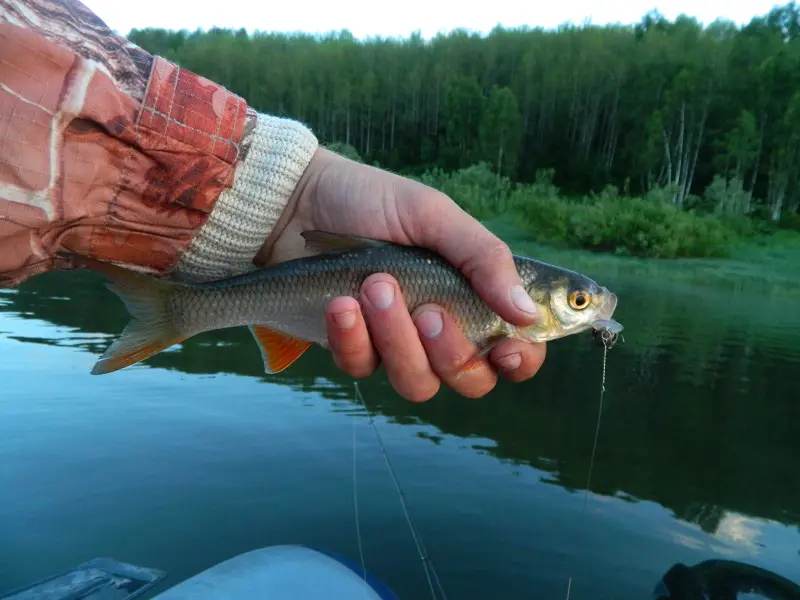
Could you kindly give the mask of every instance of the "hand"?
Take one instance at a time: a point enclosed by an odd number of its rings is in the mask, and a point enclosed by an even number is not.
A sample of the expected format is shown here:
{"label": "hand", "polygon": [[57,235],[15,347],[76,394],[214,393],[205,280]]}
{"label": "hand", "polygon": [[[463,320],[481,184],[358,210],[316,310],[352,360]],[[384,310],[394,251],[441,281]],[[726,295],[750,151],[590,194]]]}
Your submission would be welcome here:
{"label": "hand", "polygon": [[[488,306],[509,323],[522,326],[534,323],[533,303],[521,287],[511,293],[521,283],[507,246],[445,195],[425,185],[370,166],[355,162],[319,147],[276,226],[256,259],[257,264],[274,263],[309,255],[300,232],[310,229],[363,236],[433,249],[462,271]],[[493,348],[476,369],[457,379],[459,369],[478,352],[474,344],[468,341],[448,314],[438,305],[421,306],[410,316],[395,278],[380,272],[367,278],[361,287],[361,304],[352,297],[334,298],[327,307],[328,340],[336,362],[343,371],[356,378],[369,376],[382,361],[392,386],[402,396],[414,402],[426,401],[435,395],[443,382],[465,397],[482,397],[495,387],[498,371],[514,383],[530,378],[540,369],[545,357],[545,345],[507,339]],[[522,298],[519,307],[513,299]]]}

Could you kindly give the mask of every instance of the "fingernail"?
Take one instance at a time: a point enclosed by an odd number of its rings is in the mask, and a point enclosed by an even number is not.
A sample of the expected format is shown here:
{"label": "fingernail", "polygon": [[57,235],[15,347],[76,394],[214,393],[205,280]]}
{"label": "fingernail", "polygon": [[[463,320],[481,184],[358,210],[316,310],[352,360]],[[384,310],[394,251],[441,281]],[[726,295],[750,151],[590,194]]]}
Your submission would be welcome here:
{"label": "fingernail", "polygon": [[513,303],[518,309],[531,315],[538,316],[538,310],[534,302],[526,291],[522,286],[518,285],[511,289],[511,298]]}
{"label": "fingernail", "polygon": [[348,311],[332,315],[332,317],[337,326],[338,326],[342,329],[349,329],[353,327],[356,321],[356,315],[355,311]]}
{"label": "fingernail", "polygon": [[443,328],[443,321],[440,313],[434,310],[429,310],[422,313],[416,320],[417,327],[423,336],[429,339],[433,339],[439,336]]}
{"label": "fingernail", "polygon": [[517,353],[513,354],[496,359],[495,361],[502,369],[510,371],[516,369],[520,367],[522,361],[521,354]]}
{"label": "fingernail", "polygon": [[384,282],[376,282],[367,290],[367,294],[374,307],[380,310],[384,310],[390,307],[394,298],[394,288],[391,284]]}

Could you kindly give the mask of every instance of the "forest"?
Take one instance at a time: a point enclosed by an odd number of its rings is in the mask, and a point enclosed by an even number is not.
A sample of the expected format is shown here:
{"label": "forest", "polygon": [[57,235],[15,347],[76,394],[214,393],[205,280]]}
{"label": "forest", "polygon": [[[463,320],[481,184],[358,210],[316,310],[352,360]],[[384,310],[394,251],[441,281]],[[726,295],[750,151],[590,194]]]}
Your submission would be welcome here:
{"label": "forest", "polygon": [[682,14],[673,22],[652,10],[634,25],[562,26],[552,31],[538,28],[494,29],[488,36],[459,30],[424,41],[417,33],[405,39],[355,39],[347,30],[321,35],[215,30],[205,31],[132,30],[127,37],[145,49],[226,86],[258,110],[303,121],[327,145],[351,157],[419,179],[445,192],[479,219],[511,215],[522,229],[541,241],[613,253],[666,258],[727,255],[732,244],[752,236],[792,235],[800,226],[800,8],[793,1],[740,27],[722,19],[705,26]]}

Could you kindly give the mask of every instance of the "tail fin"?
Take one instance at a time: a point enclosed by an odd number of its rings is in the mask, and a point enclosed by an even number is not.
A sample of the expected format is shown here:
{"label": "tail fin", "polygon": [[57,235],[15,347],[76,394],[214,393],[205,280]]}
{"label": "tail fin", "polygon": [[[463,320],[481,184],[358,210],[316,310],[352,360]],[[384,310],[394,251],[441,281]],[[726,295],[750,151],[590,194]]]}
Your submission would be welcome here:
{"label": "tail fin", "polygon": [[172,320],[168,308],[168,301],[171,295],[179,284],[151,277],[107,263],[84,257],[70,255],[69,258],[76,264],[105,275],[111,282],[105,285],[123,301],[132,318],[118,339],[105,352],[92,369],[91,374],[96,375],[110,373],[139,362],[185,339]]}

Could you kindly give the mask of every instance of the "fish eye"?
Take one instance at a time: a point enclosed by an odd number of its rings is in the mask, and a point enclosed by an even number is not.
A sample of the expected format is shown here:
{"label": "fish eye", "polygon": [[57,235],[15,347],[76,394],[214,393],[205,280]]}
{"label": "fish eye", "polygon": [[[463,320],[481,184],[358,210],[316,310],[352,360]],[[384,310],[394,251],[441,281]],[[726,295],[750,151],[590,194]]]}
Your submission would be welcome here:
{"label": "fish eye", "polygon": [[581,290],[577,290],[572,292],[571,292],[568,299],[570,307],[575,310],[582,310],[589,306],[591,300],[591,296],[588,292]]}

